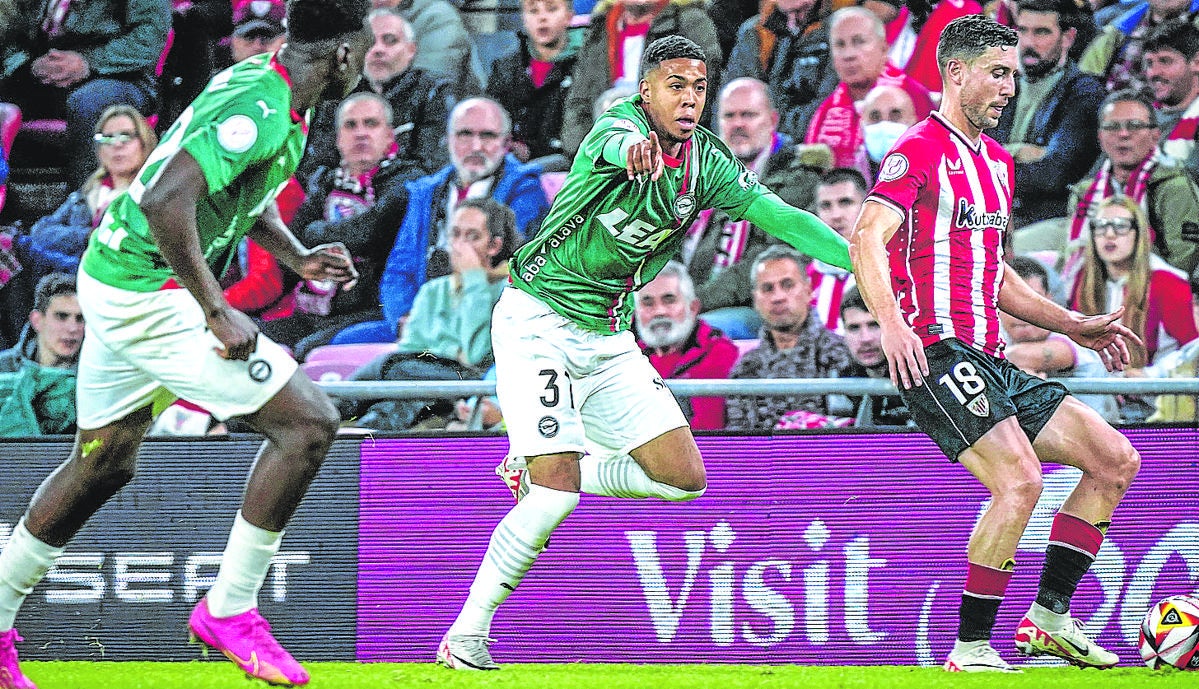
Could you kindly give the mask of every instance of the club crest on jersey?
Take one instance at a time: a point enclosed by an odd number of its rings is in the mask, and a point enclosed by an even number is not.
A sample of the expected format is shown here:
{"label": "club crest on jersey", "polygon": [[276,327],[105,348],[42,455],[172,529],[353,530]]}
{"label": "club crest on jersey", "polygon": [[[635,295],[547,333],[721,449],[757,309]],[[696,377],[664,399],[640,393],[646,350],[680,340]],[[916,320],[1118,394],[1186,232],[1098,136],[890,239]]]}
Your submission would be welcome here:
{"label": "club crest on jersey", "polygon": [[1010,217],[1005,213],[999,211],[989,212],[980,211],[977,205],[969,203],[964,198],[959,198],[957,210],[954,220],[956,226],[973,230],[981,230],[992,227],[1002,232],[1006,230]]}
{"label": "club crest on jersey", "polygon": [[909,168],[909,162],[905,155],[898,153],[892,153],[885,158],[879,170],[879,181],[888,182],[896,180],[904,176],[907,172]]}
{"label": "club crest on jersey", "polygon": [[541,418],[538,423],[538,432],[545,438],[553,438],[558,434],[560,427],[558,420],[552,416],[546,415]]}
{"label": "club crest on jersey", "polygon": [[994,174],[999,180],[1002,186],[1006,188],[1009,186],[1008,183],[1007,167],[1005,163],[991,161],[990,165]]}
{"label": "club crest on jersey", "polygon": [[739,175],[738,182],[742,188],[747,190],[758,183],[759,178],[755,172],[751,170],[745,170]]}
{"label": "club crest on jersey", "polygon": [[696,200],[694,194],[689,192],[676,198],[674,211],[677,218],[687,218],[694,211],[696,204]]}
{"label": "club crest on jersey", "polygon": [[985,394],[980,394],[965,405],[968,410],[977,417],[986,418],[989,413],[989,401]]}

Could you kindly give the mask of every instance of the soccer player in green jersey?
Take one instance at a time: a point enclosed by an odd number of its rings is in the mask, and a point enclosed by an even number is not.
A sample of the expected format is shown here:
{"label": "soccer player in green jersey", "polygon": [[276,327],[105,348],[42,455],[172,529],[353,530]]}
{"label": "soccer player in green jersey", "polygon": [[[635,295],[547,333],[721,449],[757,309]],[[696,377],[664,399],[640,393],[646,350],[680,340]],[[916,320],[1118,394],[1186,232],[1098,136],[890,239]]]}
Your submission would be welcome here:
{"label": "soccer player in green jersey", "polygon": [[275,640],[257,609],[257,596],[285,527],[321,464],[339,426],[337,410],[279,345],[260,335],[252,319],[228,305],[217,280],[247,233],[304,278],[349,283],[357,276],[343,246],[303,247],[280,220],[274,199],[297,165],[305,140],[305,112],[323,99],[341,99],[356,83],[372,36],[364,23],[368,0],[289,0],[287,44],[276,53],[250,58],[217,75],[165,134],[127,192],[116,198],[91,238],[78,275],[79,299],[87,325],[79,367],[77,404],[79,436],[68,460],[43,482],[0,556],[0,689],[34,688],[18,665],[13,624],[19,606],[87,519],[132,478],[141,439],[151,422],[151,408],[167,397],[189,399],[219,418],[242,416],[267,438],[255,462],[214,585],[193,610],[188,624],[194,637],[222,652],[248,674],[275,684],[299,685],[308,682],[308,674]]}
{"label": "soccer player in green jersey", "polygon": [[437,661],[455,669],[498,669],[489,652],[489,630],[495,610],[517,586],[553,531],[577,506],[580,491],[607,496],[685,501],[700,497],[706,488],[705,468],[686,420],[673,396],[642,353],[629,329],[634,291],[653,279],[678,249],[689,226],[703,209],[714,207],[751,222],[814,258],[850,269],[847,242],[809,213],[790,207],[757,180],[713,133],[697,125],[706,102],[707,68],[701,48],[683,37],[670,36],[654,41],[644,53],[639,93],[619,102],[599,118],[584,141],[538,235],[520,249],[511,262],[511,283],[494,310],[492,334],[497,370],[497,391],[508,429],[510,450],[497,472],[508,482],[519,502],[497,525],[463,608],[438,647]]}

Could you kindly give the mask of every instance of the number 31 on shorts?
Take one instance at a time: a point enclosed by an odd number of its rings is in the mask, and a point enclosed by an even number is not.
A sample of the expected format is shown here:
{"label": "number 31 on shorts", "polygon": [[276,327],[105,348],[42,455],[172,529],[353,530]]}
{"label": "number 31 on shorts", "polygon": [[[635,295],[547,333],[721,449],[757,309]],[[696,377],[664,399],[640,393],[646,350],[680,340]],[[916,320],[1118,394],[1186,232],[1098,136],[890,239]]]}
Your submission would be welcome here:
{"label": "number 31 on shorts", "polygon": [[542,405],[548,408],[558,407],[565,397],[568,401],[569,406],[573,407],[573,395],[569,376],[565,370],[556,370],[552,368],[544,368],[539,371],[539,380],[544,381],[544,390],[539,399]]}

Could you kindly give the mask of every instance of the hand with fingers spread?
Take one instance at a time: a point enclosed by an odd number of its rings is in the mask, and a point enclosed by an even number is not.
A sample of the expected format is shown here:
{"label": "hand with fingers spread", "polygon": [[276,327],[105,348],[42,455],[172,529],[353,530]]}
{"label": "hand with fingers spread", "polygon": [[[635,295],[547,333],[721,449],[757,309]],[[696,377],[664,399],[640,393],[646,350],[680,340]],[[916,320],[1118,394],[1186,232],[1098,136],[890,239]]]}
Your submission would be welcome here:
{"label": "hand with fingers spread", "polygon": [[1076,314],[1070,326],[1064,333],[1078,344],[1097,351],[1109,371],[1122,371],[1131,361],[1127,341],[1132,341],[1143,347],[1141,337],[1119,322],[1125,312],[1122,306],[1114,312],[1092,316]]}
{"label": "hand with fingers spread", "polygon": [[359,276],[354,266],[350,253],[342,242],[323,244],[313,248],[304,256],[300,271],[301,277],[311,280],[327,280],[343,284],[343,290],[348,290],[353,288]]}
{"label": "hand with fingers spread", "polygon": [[626,160],[626,168],[628,179],[642,181],[648,173],[650,181],[656,181],[661,177],[664,167],[664,162],[661,145],[656,132],[651,131],[648,139],[639,142],[628,149]]}
{"label": "hand with fingers spread", "polygon": [[910,327],[900,321],[888,326],[881,326],[881,346],[888,362],[891,381],[897,388],[908,389],[922,385],[928,374],[928,365],[922,341]]}

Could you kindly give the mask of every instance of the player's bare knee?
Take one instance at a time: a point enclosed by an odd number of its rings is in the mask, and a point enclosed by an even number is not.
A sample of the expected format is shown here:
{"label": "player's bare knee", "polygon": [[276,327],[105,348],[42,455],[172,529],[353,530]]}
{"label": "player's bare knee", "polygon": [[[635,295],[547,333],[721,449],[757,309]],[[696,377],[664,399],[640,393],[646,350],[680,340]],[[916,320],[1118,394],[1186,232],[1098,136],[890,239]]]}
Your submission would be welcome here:
{"label": "player's bare knee", "polygon": [[1099,478],[1122,494],[1129,486],[1139,470],[1140,466],[1140,455],[1125,438],[1112,453],[1110,461],[1105,462],[1103,475]]}
{"label": "player's bare knee", "polygon": [[1040,497],[1043,487],[1042,476],[1038,473],[1027,472],[1022,475],[1006,483],[994,497],[994,501],[1004,505],[1017,514],[1030,515],[1035,507]]}

